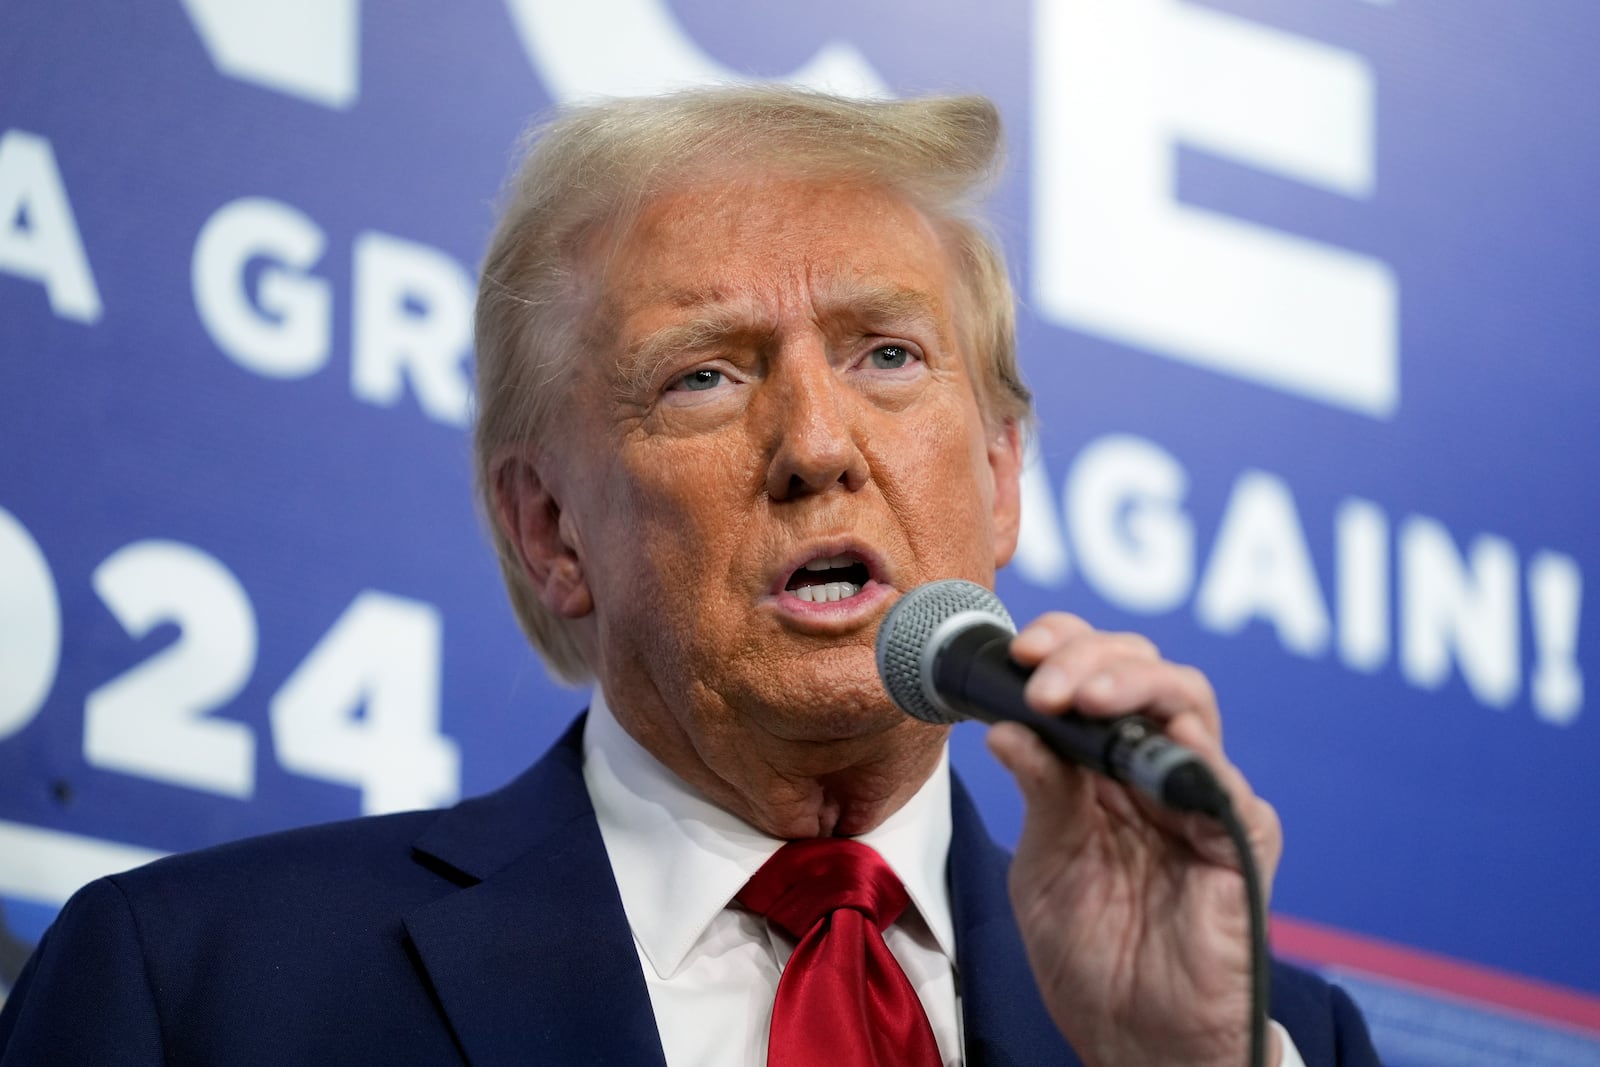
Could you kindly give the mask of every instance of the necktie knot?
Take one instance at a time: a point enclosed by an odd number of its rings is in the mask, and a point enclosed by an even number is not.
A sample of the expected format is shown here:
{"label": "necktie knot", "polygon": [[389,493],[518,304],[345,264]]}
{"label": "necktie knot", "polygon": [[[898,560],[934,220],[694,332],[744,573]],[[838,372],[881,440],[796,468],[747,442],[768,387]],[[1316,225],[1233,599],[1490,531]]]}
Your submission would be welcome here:
{"label": "necktie knot", "polygon": [[788,842],[762,866],[736,897],[739,903],[767,919],[798,940],[804,937],[816,924],[841,908],[860,912],[880,933],[897,920],[910,900],[901,882],[875,850],[855,840],[840,838],[818,838]]}
{"label": "necktie knot", "polygon": [[779,981],[769,1033],[768,1067],[936,1067],[941,1062],[937,1044],[919,997],[881,936],[901,914],[909,901],[903,885],[877,852],[856,840],[826,838],[789,842],[770,858],[737,895],[736,900],[797,940]]}

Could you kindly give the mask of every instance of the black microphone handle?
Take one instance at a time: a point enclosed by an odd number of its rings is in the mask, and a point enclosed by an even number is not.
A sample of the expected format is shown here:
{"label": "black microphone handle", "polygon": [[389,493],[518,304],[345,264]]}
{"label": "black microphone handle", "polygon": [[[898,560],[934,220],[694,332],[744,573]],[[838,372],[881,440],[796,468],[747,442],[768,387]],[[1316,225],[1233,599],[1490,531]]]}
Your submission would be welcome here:
{"label": "black microphone handle", "polygon": [[1138,713],[1100,719],[1070,712],[1059,715],[1042,715],[1026,705],[1022,692],[1033,670],[1019,664],[1008,655],[1014,632],[999,623],[975,622],[951,637],[937,652],[932,669],[934,687],[947,704],[964,716],[986,722],[1013,721],[1030,728],[1058,757],[1133,786],[1171,808],[1219,815],[1230,806],[1228,797],[1199,757],[1166,738],[1152,721]]}

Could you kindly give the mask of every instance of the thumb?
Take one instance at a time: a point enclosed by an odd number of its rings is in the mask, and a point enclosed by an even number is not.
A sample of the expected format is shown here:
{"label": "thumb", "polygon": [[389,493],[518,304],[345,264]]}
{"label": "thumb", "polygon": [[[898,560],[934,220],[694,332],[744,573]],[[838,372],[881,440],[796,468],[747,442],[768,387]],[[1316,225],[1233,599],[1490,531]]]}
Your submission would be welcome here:
{"label": "thumb", "polygon": [[1056,757],[1033,732],[1016,723],[1000,722],[991,727],[986,736],[986,746],[995,757],[1015,778],[1025,800],[1027,822],[1050,835],[1069,835],[1075,826],[1082,830],[1083,821],[1072,817],[1086,804],[1093,804],[1093,783],[1088,772]]}
{"label": "thumb", "polygon": [[1040,740],[1030,731],[1016,723],[1002,722],[994,725],[988,730],[985,738],[986,746],[999,762],[1013,775],[1030,806],[1044,796],[1049,790],[1048,777],[1053,769],[1048,764],[1056,762]]}

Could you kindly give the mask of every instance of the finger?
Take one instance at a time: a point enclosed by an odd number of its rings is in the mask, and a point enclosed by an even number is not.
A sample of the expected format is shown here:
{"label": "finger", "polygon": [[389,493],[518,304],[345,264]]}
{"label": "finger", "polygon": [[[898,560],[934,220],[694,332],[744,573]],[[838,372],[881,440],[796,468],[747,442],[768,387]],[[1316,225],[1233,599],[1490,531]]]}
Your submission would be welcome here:
{"label": "finger", "polygon": [[[1217,738],[1197,716],[1186,714],[1171,720],[1166,729],[1167,736],[1195,753],[1205,762],[1229,797],[1235,812],[1245,827],[1264,886],[1269,888],[1282,852],[1282,827],[1275,808],[1257,795],[1240,769],[1228,760]],[[1205,858],[1230,866],[1237,866],[1237,857],[1230,841],[1218,823],[1209,819],[1200,819],[1174,825]]]}
{"label": "finger", "polygon": [[1014,637],[1009,647],[1010,654],[1017,662],[1027,666],[1035,665],[1053,650],[1077,638],[1094,632],[1092,625],[1077,616],[1061,612],[1049,612],[1032,621]]}
{"label": "finger", "polygon": [[[1211,863],[1237,869],[1238,856],[1224,826],[1213,818],[1193,812],[1174,810],[1136,788],[1096,774],[1094,781],[1096,806],[1124,823],[1146,826],[1185,849]],[[1183,712],[1165,723],[1165,735],[1197,755],[1209,767],[1251,836],[1259,867],[1268,872],[1274,867],[1281,851],[1281,832],[1273,810],[1256,796],[1244,776],[1227,758],[1208,724],[1195,712]]]}
{"label": "finger", "polygon": [[1252,799],[1255,793],[1242,773],[1227,757],[1218,738],[1200,716],[1186,712],[1170,719],[1164,725],[1164,734],[1172,741],[1198,756],[1215,777],[1236,808]]}
{"label": "finger", "polygon": [[1070,706],[1080,685],[1108,668],[1114,662],[1120,660],[1158,661],[1160,655],[1152,642],[1140,635],[1128,633],[1094,633],[1081,636],[1054,649],[1037,664],[1024,690],[1024,699],[1037,711],[1047,714],[1060,712]]}
{"label": "finger", "polygon": [[1014,777],[1023,795],[1026,808],[1025,832],[1033,829],[1043,838],[1057,842],[1056,847],[1070,848],[1091,829],[1089,821],[1073,815],[1093,803],[1093,783],[1089,772],[1060,760],[1029,730],[1017,724],[1001,722],[987,730],[985,741],[992,754]]}
{"label": "finger", "polygon": [[[1026,728],[1008,722],[990,728],[986,740],[991,752],[1015,777],[1027,803],[1023,836],[1069,852],[1088,840],[1099,823],[1095,810],[1128,825],[1143,825],[1210,864],[1238,870],[1238,855],[1225,829],[1209,817],[1169,809],[1138,791],[1058,759]],[[1212,769],[1243,820],[1265,891],[1269,891],[1282,850],[1281,824],[1273,807],[1257,797],[1241,773],[1226,759],[1215,736],[1197,714],[1187,713],[1172,719],[1167,734],[1199,755]]]}
{"label": "finger", "polygon": [[1065,765],[1048,750],[1035,734],[1019,724],[1003,722],[994,725],[986,732],[985,743],[991,752],[1016,780],[1027,802],[1032,803],[1049,800],[1055,794],[1069,790],[1071,786],[1061,772]]}
{"label": "finger", "polygon": [[1215,738],[1221,739],[1222,724],[1214,690],[1205,675],[1193,667],[1142,658],[1127,658],[1106,663],[1078,686],[1073,701],[1074,709],[1084,713],[1109,715],[1139,711],[1163,724],[1183,714],[1195,714]]}
{"label": "finger", "polygon": [[1019,724],[1002,722],[991,727],[985,738],[990,751],[1018,782],[1026,807],[1025,833],[1036,832],[1055,849],[1069,849],[1069,839],[1086,838],[1099,822],[1089,817],[1096,808],[1127,826],[1149,826],[1171,837],[1186,839],[1190,836],[1178,822],[1183,815],[1169,810],[1135,790],[1103,774],[1090,771],[1055,754],[1033,732]]}

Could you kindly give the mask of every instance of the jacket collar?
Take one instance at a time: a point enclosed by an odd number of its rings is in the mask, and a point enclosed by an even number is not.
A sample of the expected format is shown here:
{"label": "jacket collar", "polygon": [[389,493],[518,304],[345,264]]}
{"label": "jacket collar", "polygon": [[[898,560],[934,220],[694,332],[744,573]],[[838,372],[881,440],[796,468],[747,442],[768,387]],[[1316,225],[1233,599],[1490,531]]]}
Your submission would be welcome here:
{"label": "jacket collar", "polygon": [[1037,1064],[1081,1067],[1080,1061],[1057,1030],[1039,995],[1007,894],[1010,854],[993,842],[961,781],[952,778],[952,838],[949,867],[962,1001],[966,1067],[1008,1067]]}
{"label": "jacket collar", "polygon": [[[584,720],[581,716],[544,758],[502,790],[463,803],[441,815],[413,845],[418,860],[462,888],[408,914],[404,923],[466,1059],[477,1067],[525,1062],[578,1062],[665,1065],[636,949],[582,777],[581,743]],[[952,835],[949,871],[968,1067],[1079,1064],[1050,1019],[1039,997],[1006,894],[1009,854],[993,843],[960,780],[952,778]]]}
{"label": "jacket collar", "polygon": [[416,910],[405,918],[406,929],[466,1059],[477,1067],[540,1061],[664,1065],[651,1006],[635,949],[581,775],[581,717],[545,757],[501,791],[464,803],[441,816],[413,846],[419,860],[464,887]]}

